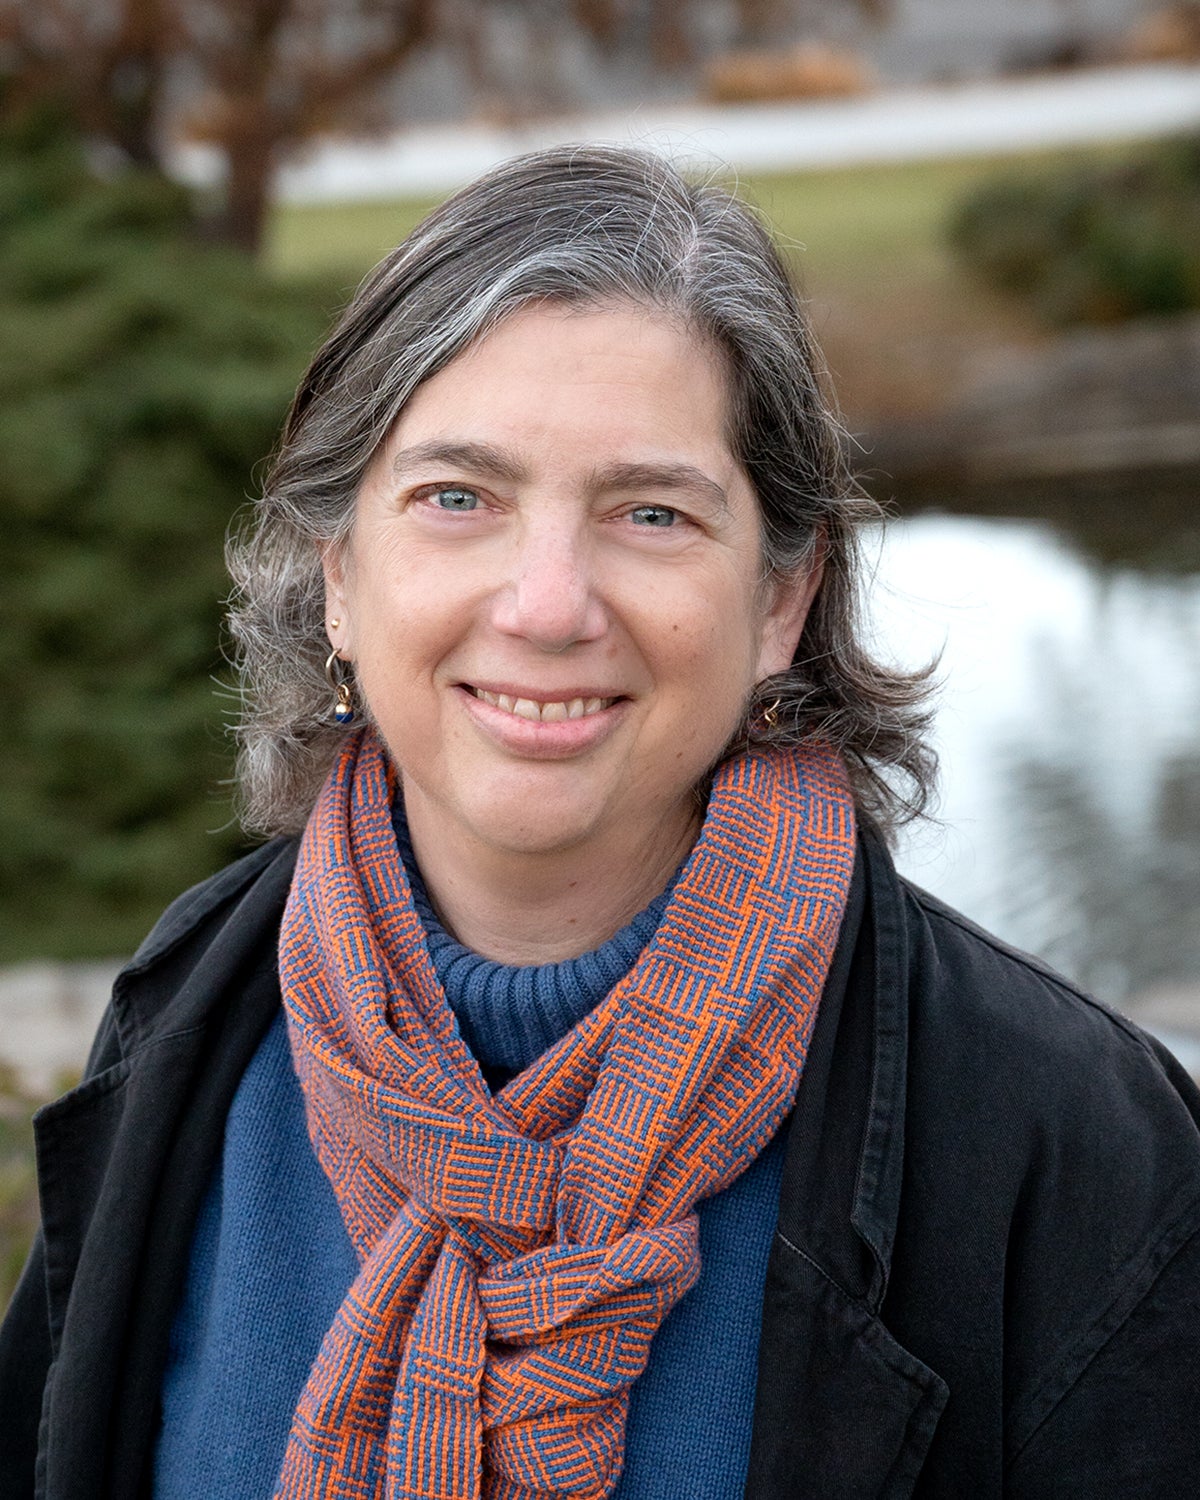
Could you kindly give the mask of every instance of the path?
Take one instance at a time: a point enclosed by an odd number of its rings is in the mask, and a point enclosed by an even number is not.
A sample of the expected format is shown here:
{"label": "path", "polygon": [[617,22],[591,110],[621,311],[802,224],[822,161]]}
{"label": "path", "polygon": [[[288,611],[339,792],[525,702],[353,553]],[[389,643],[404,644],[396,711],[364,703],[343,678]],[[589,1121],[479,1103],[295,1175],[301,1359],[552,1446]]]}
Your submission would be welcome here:
{"label": "path", "polygon": [[[1019,77],[941,87],[879,92],[859,99],[772,105],[643,107],[628,111],[568,117],[504,129],[480,124],[410,128],[383,140],[365,141],[325,139],[279,173],[278,196],[289,202],[341,201],[441,194],[466,182],[509,155],[559,142],[585,140],[640,141],[701,162],[728,164],[744,172],[780,171],[1006,152],[1156,136],[1200,128],[1200,65],[1149,65]],[[177,155],[177,171],[190,181],[212,182],[216,160],[205,148],[188,147]]]}

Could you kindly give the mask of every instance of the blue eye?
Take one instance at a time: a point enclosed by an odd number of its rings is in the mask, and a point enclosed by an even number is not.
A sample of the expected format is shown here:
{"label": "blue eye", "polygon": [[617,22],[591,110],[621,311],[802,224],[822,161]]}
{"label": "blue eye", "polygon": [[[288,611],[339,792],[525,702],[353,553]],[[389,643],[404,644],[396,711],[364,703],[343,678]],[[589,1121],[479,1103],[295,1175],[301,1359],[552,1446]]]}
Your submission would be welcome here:
{"label": "blue eye", "polygon": [[637,508],[630,513],[630,518],[635,524],[656,527],[670,527],[674,525],[679,513],[670,508],[654,505],[648,505]]}
{"label": "blue eye", "polygon": [[480,498],[476,492],[469,488],[460,486],[444,486],[431,491],[428,497],[435,506],[449,512],[469,512],[475,510],[480,502]]}

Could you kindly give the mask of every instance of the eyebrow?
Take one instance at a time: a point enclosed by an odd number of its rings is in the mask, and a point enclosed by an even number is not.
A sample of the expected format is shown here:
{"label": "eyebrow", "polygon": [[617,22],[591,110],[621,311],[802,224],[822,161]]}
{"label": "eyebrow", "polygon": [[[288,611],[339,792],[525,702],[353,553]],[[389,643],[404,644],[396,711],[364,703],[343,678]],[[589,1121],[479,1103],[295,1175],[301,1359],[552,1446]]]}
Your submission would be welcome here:
{"label": "eyebrow", "polygon": [[599,491],[620,490],[663,490],[699,494],[723,511],[728,511],[728,497],[723,487],[701,469],[685,463],[662,462],[616,464],[593,473],[590,483],[591,487]]}
{"label": "eyebrow", "polygon": [[[672,491],[699,494],[723,512],[728,511],[728,495],[720,484],[696,466],[680,462],[631,462],[614,464],[591,472],[587,487],[598,494],[613,491]],[[504,450],[488,443],[434,439],[401,450],[393,459],[392,477],[399,478],[428,465],[443,464],[515,483],[526,480],[528,472],[525,466]]]}
{"label": "eyebrow", "polygon": [[393,477],[402,477],[411,471],[433,464],[444,464],[516,483],[526,477],[526,469],[506,452],[489,444],[467,441],[450,441],[434,439],[402,450],[394,457],[392,468]]}

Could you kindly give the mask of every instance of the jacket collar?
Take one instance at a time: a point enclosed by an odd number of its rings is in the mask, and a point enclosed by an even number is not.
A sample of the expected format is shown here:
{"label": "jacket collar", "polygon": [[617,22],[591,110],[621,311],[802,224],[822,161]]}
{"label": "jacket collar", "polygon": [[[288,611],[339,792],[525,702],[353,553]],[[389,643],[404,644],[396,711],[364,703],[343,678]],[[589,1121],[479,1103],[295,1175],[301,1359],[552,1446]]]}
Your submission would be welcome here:
{"label": "jacket collar", "polygon": [[221,984],[219,971],[214,982],[212,958],[217,954],[225,926],[221,916],[236,913],[236,926],[241,934],[258,928],[272,940],[289,890],[298,847],[298,839],[276,838],[180,896],[166,911],[113,983],[112,1011],[123,1057],[132,1058],[152,1040],[205,1021]]}
{"label": "jacket collar", "polygon": [[939,1375],[901,1345],[879,1316],[890,1273],[899,1212],[905,1128],[909,967],[904,890],[877,831],[867,826],[862,833],[850,897],[797,1098],[784,1170],[777,1231],[767,1270],[751,1452],[745,1495],[752,1500],[909,1500],[924,1465],[949,1390]]}
{"label": "jacket collar", "polygon": [[[781,1206],[780,1231],[797,1243],[803,1242],[832,1278],[877,1311],[885,1293],[895,1239],[903,1168],[907,1044],[909,959],[902,886],[880,833],[865,820],[860,831],[859,854],[828,988],[838,993],[834,1004],[822,1006],[792,1124]],[[178,899],[166,912],[114,983],[113,1012],[122,1057],[130,1061],[148,1044],[204,1026],[214,1007],[213,963],[228,937],[223,917],[236,912],[241,940],[273,944],[299,846],[295,839],[276,839]]]}
{"label": "jacket collar", "polygon": [[877,1313],[886,1290],[896,1232],[902,1178],[907,1060],[908,958],[902,887],[880,833],[869,822],[861,828],[857,861],[844,919],[792,1119],[781,1197],[779,1230],[784,1239],[813,1260],[834,1283]]}
{"label": "jacket collar", "polygon": [[870,1095],[850,1223],[874,1255],[876,1273],[868,1300],[876,1311],[883,1298],[894,1249],[902,1183],[908,1061],[909,958],[903,888],[879,832],[870,827],[862,842],[869,889],[869,945],[873,952],[873,973],[865,965],[858,981],[869,996],[874,1023]]}

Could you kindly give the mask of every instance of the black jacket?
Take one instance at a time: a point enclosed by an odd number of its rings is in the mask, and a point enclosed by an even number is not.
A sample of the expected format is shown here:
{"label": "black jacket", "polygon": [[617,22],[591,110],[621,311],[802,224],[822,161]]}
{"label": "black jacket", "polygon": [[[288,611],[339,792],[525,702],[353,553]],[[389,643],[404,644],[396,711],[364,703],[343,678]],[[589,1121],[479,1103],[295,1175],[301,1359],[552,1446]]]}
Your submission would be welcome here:
{"label": "black jacket", "polygon": [[[1181,1500],[1200,1491],[1200,1098],[1171,1055],[1137,1029],[899,879],[879,839],[863,835],[850,904],[792,1119],[775,1244],[769,1261],[748,1494],[756,1500],[1104,1500]],[[118,981],[83,1083],[36,1119],[44,1227],[0,1337],[0,1496],[5,1500],[133,1500],[146,1492],[168,1328],[184,1271],[195,1217],[239,1077],[279,1004],[275,944],[296,845],[277,840],[174,903]]]}

